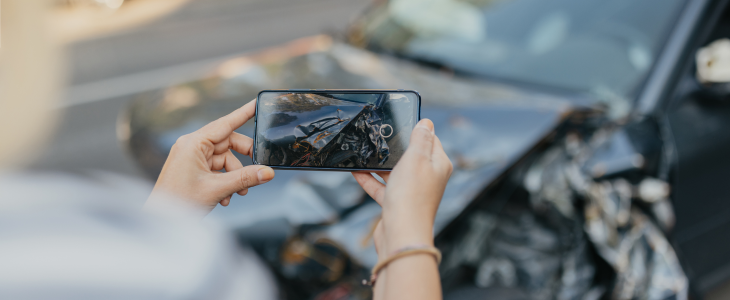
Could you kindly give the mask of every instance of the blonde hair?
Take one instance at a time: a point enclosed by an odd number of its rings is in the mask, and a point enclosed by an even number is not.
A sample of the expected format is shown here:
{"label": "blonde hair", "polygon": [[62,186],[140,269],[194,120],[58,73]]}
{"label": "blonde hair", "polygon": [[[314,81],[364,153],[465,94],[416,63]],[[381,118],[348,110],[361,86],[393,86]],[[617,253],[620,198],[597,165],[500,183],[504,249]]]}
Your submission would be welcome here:
{"label": "blonde hair", "polygon": [[58,117],[57,101],[60,91],[60,49],[49,36],[47,10],[50,3],[44,0],[1,0],[0,12],[0,167],[4,168],[20,166],[33,158],[45,141],[49,139],[54,125]]}

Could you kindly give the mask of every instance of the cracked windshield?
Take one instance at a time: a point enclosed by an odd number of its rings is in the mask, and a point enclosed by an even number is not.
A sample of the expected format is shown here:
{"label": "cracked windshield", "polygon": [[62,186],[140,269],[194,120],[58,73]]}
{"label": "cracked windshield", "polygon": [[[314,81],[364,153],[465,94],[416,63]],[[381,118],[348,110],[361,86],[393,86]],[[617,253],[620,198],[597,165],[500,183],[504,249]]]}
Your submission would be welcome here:
{"label": "cracked windshield", "polygon": [[609,1],[585,0],[395,0],[378,4],[356,24],[351,35],[351,41],[375,50],[392,53],[465,74],[589,93],[605,98],[605,93],[620,98],[631,97],[647,74],[656,58],[684,0],[631,0]]}

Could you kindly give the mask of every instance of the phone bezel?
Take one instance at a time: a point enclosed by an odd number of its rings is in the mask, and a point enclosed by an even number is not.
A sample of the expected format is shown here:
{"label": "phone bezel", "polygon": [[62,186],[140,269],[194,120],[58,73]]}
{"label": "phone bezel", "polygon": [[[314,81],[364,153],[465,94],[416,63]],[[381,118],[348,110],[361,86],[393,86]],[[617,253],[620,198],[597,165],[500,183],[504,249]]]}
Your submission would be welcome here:
{"label": "phone bezel", "polygon": [[[421,120],[421,96],[416,90],[394,89],[358,89],[356,90],[348,89],[274,89],[272,90],[263,90],[258,93],[256,99],[254,122],[254,126],[252,160],[255,165],[265,165],[260,163],[256,159],[256,154],[258,130],[257,131],[258,108],[260,96],[263,93],[275,92],[276,93],[310,93],[315,94],[330,93],[366,94],[371,93],[412,93],[416,95],[417,99],[417,106],[416,110],[417,116],[416,123]],[[278,166],[270,165],[266,165],[275,169],[294,170],[317,171],[334,171],[347,172],[360,171],[383,172],[389,172],[393,168],[346,168],[324,167]]]}

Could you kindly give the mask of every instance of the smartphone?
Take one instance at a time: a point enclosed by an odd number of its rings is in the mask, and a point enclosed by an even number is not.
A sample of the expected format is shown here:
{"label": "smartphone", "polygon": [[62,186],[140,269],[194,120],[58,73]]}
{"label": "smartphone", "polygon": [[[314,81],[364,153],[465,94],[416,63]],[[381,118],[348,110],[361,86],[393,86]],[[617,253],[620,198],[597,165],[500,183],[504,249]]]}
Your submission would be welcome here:
{"label": "smartphone", "polygon": [[346,171],[389,171],[394,167],[407,148],[412,130],[420,119],[421,96],[415,91],[405,90],[321,90],[265,90],[258,93],[255,120],[253,163],[283,169]]}

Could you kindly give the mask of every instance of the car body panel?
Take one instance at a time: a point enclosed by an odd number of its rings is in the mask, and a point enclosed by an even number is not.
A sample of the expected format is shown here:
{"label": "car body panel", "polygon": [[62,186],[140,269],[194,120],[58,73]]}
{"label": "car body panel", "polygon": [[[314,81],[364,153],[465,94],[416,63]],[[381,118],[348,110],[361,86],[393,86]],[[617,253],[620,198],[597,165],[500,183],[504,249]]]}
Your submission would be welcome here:
{"label": "car body panel", "polygon": [[[129,148],[152,178],[156,177],[169,150],[179,136],[193,131],[244,104],[256,96],[259,90],[277,88],[279,84],[290,87],[327,88],[417,89],[422,96],[421,116],[432,120],[446,150],[455,165],[455,171],[446,190],[436,221],[437,230],[444,227],[500,175],[554,130],[579,104],[549,94],[520,90],[502,84],[485,84],[477,80],[456,78],[448,73],[422,67],[385,56],[380,56],[337,42],[323,36],[317,36],[277,48],[222,63],[210,77],[199,81],[141,94],[132,105],[122,126],[127,126],[131,137],[128,141]],[[284,219],[292,225],[338,223],[340,210],[359,204],[365,195],[360,188],[346,189],[336,205],[305,186],[313,181],[341,188],[354,183],[349,173],[278,171],[272,182],[251,189],[245,197],[234,195],[228,208],[213,211],[211,217],[223,219],[232,228],[243,228],[274,219]],[[348,226],[346,221],[333,225],[332,238],[340,241],[364,266],[374,264],[372,247],[360,247],[354,241],[363,237],[365,233],[341,235],[336,228]],[[250,121],[236,131],[251,137],[254,129]],[[249,77],[252,72],[268,80],[254,83]],[[240,157],[245,164],[251,164],[249,157]],[[321,69],[330,71],[321,75]]]}
{"label": "car body panel", "polygon": [[[678,75],[695,49],[691,41],[702,27],[703,18],[728,1],[690,1],[642,89],[629,118],[606,120],[606,111],[587,96],[500,83],[482,78],[464,77],[445,69],[436,69],[398,58],[361,49],[323,35],[310,37],[224,62],[196,81],[140,94],[121,118],[123,141],[151,178],[156,178],[172,145],[179,136],[193,131],[254,99],[261,89],[413,89],[422,95],[422,117],[431,119],[455,168],[436,219],[436,233],[446,230],[478,201],[486,202],[495,196],[485,192],[493,188],[539,148],[542,143],[559,134],[570,118],[571,128],[588,131],[602,126],[613,132],[604,149],[598,149],[595,160],[586,165],[587,173],[600,169],[601,163],[611,162],[613,168],[592,174],[597,179],[605,176],[659,176],[676,186],[672,200],[677,212],[675,234],[670,237],[687,272],[696,292],[700,295],[730,277],[724,256],[726,247],[717,247],[717,241],[728,234],[724,200],[727,193],[721,184],[725,174],[723,151],[730,142],[722,128],[726,122],[725,103],[708,105],[691,101],[670,107],[674,85],[679,86]],[[273,182],[251,189],[246,197],[234,195],[228,208],[215,210],[211,216],[242,232],[279,219],[285,228],[284,239],[296,234],[294,228],[317,224],[316,236],[337,242],[360,267],[371,267],[376,259],[372,245],[367,242],[371,225],[380,213],[376,204],[368,199],[349,174],[336,172],[303,172],[278,169]],[[253,124],[248,123],[236,131],[249,136],[253,135]],[[680,157],[667,157],[666,148],[676,146]],[[667,139],[666,129],[671,127],[675,140]],[[637,154],[647,160],[636,164]],[[251,159],[239,156],[246,166]],[[636,127],[648,135],[636,135]],[[672,111],[665,120],[666,109]],[[675,169],[661,168],[671,164]],[[622,167],[612,163],[620,160]]]}

